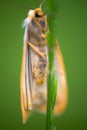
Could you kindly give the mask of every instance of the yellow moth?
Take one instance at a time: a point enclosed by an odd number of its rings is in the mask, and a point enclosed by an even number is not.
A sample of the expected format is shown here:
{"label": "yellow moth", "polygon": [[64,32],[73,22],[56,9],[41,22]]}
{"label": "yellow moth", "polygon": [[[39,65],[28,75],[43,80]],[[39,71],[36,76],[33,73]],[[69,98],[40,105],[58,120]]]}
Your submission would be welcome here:
{"label": "yellow moth", "polygon": [[[23,55],[22,60],[21,77],[20,84],[21,102],[21,108],[22,112],[23,122],[26,122],[27,119],[30,114],[34,109],[42,112],[46,112],[47,98],[47,84],[48,66],[48,44],[46,40],[46,34],[48,30],[47,23],[47,18],[46,14],[44,14],[41,8],[37,8],[33,10],[31,10],[29,11],[28,16],[25,20],[24,22],[25,30],[24,38]],[[56,40],[55,48],[55,52],[54,67],[55,67],[58,74],[58,82],[59,88],[58,86],[56,101],[55,105],[54,110],[55,115],[61,114],[64,110],[66,106],[67,102],[67,84],[65,70],[62,56],[61,51],[59,45],[59,44]]]}

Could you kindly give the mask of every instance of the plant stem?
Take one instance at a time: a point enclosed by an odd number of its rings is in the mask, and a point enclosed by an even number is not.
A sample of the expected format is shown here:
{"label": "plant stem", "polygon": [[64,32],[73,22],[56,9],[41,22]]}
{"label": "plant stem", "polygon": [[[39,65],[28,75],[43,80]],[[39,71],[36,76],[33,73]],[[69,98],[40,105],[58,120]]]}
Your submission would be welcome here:
{"label": "plant stem", "polygon": [[48,84],[47,91],[47,112],[46,125],[46,130],[51,130],[51,98],[50,100],[51,94],[51,90],[50,83],[51,75],[49,73],[48,78],[48,82],[47,86]]}
{"label": "plant stem", "polygon": [[55,32],[54,34],[55,30],[55,24],[54,24],[56,12],[57,12],[57,3],[56,5],[57,0],[47,0],[46,3],[47,1],[48,11],[48,25],[50,32],[48,32],[47,37],[47,41],[49,50],[52,49],[50,50],[52,51],[48,51],[49,67],[49,71],[50,73],[48,74],[47,89],[47,106],[46,121],[46,130],[53,130],[55,129],[53,123],[54,111],[54,107],[56,99],[57,83],[56,77],[54,72],[53,71],[54,54],[55,42]]}

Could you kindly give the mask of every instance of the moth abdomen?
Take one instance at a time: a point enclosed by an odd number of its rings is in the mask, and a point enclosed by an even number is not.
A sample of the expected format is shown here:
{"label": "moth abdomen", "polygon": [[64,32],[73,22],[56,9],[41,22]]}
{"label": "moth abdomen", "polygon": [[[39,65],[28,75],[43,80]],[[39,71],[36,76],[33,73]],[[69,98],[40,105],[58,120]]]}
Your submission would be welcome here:
{"label": "moth abdomen", "polygon": [[[47,76],[47,69],[48,69],[47,65],[47,61],[46,60],[43,62],[38,60],[41,58],[39,56],[37,60],[36,58],[35,61],[33,63],[33,75],[36,82],[37,86],[41,86],[46,80]],[[46,56],[46,58],[47,58],[47,57]]]}

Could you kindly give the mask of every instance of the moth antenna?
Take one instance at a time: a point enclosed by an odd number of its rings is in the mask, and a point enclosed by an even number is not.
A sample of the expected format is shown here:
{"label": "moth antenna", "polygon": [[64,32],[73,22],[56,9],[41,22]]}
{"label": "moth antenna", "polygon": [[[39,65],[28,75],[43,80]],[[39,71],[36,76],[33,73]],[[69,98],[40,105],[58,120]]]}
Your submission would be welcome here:
{"label": "moth antenna", "polygon": [[40,5],[40,9],[41,8],[43,4],[44,4],[46,0],[43,0]]}

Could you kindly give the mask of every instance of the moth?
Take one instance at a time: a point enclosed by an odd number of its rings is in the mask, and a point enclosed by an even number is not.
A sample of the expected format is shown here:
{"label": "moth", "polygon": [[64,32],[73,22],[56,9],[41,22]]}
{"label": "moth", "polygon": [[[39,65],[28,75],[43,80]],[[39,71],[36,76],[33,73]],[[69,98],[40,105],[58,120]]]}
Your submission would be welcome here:
{"label": "moth", "polygon": [[[48,67],[48,44],[46,38],[46,34],[48,30],[47,19],[47,18],[46,14],[44,14],[41,8],[37,8],[33,10],[31,10],[28,12],[28,16],[25,20],[24,23],[25,29],[24,40],[23,51],[22,64],[21,73],[20,84],[21,102],[21,106],[23,121],[25,123],[27,119],[30,114],[34,109],[42,112],[46,112],[47,96],[47,85]],[[54,66],[56,69],[58,77],[58,86],[56,101],[54,109],[55,116],[63,112],[66,106],[67,102],[67,84],[65,70],[62,54],[59,45],[59,44],[56,40],[55,49],[55,53]]]}

